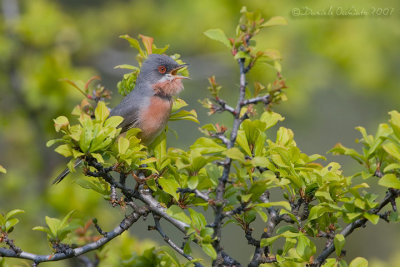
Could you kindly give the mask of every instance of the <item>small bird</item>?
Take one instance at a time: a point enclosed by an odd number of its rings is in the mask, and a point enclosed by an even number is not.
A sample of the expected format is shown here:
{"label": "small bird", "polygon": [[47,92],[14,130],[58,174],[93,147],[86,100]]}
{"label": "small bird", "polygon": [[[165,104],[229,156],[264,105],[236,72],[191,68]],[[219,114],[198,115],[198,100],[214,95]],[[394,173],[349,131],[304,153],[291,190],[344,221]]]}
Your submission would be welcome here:
{"label": "small bird", "polygon": [[[169,118],[173,101],[172,97],[180,93],[183,89],[182,79],[188,79],[189,77],[176,74],[179,70],[187,66],[187,64],[179,64],[169,56],[156,54],[150,54],[147,59],[143,63],[134,88],[116,107],[111,110],[110,116],[120,116],[124,119],[118,127],[122,129],[121,134],[132,128],[140,128],[141,132],[138,135],[142,143],[147,145],[152,143],[165,127]],[[61,182],[70,172],[67,167],[53,182],[53,184]],[[79,165],[82,160],[77,160],[75,166]]]}

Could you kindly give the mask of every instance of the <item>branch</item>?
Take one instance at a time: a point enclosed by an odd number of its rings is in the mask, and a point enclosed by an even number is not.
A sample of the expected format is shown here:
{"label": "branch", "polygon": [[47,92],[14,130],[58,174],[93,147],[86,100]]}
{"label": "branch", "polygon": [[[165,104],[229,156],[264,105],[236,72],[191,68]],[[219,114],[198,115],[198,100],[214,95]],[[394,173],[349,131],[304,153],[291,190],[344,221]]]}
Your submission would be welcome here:
{"label": "branch", "polygon": [[27,252],[21,251],[20,253],[16,253],[13,249],[0,248],[0,257],[7,257],[25,259],[32,260],[36,265],[42,262],[57,261],[79,256],[93,250],[95,250],[101,247],[116,237],[124,232],[134,224],[143,214],[139,214],[134,212],[129,215],[115,228],[111,231],[107,233],[107,237],[103,237],[96,241],[74,249],[71,249],[71,253],[58,253],[46,255],[40,255],[34,254]]}
{"label": "branch", "polygon": [[[263,263],[271,263],[276,262],[276,257],[269,255],[269,247],[261,248],[259,241],[255,245],[255,251],[252,259],[248,266],[253,267],[258,266]],[[266,230],[262,234],[260,240],[262,239],[271,237],[275,228],[283,219],[279,214],[277,210],[271,207],[267,209],[270,216],[269,216]],[[260,200],[264,203],[269,203],[269,192],[267,191],[260,196]]]}
{"label": "branch", "polygon": [[[153,214],[153,218],[155,223],[155,226],[153,227],[149,227],[149,230],[157,230],[167,244],[173,248],[176,251],[188,260],[191,261],[194,259],[194,258],[189,255],[188,255],[177,245],[163,232],[160,222],[160,217],[156,215]],[[196,262],[196,263],[193,264],[197,267],[201,267],[204,265],[200,265],[202,264]]]}
{"label": "branch", "polygon": [[[218,266],[221,261],[222,255],[222,248],[220,244],[221,236],[221,231],[224,215],[223,215],[225,187],[229,177],[232,160],[231,158],[226,158],[224,164],[223,175],[219,178],[219,182],[216,190],[215,213],[215,217],[213,225],[214,231],[213,237],[215,238],[213,245],[218,255],[217,260],[213,261],[213,266]],[[235,143],[240,125],[242,121],[240,117],[240,112],[242,108],[241,103],[245,100],[246,77],[244,65],[246,60],[243,58],[238,59],[240,74],[240,78],[239,97],[235,111],[235,116],[229,142],[228,141],[227,148],[229,149],[233,147]]]}
{"label": "branch", "polygon": [[218,109],[216,111],[220,112],[227,111],[234,115],[235,117],[236,115],[236,110],[225,102],[225,101],[217,97],[214,99],[217,104],[219,104],[220,108],[216,108]]}
{"label": "branch", "polygon": [[157,200],[153,198],[149,191],[145,189],[143,189],[143,186],[140,186],[139,191],[137,198],[147,205],[149,210],[154,213],[170,222],[173,225],[179,230],[184,233],[186,232],[186,228],[187,228],[191,227],[187,224],[171,217],[166,213],[167,209],[160,204]]}
{"label": "branch", "polygon": [[254,97],[256,98],[247,99],[241,102],[241,106],[246,106],[251,104],[255,104],[261,102],[262,102],[266,105],[270,104],[270,95],[263,95],[265,96]]}
{"label": "branch", "polygon": [[216,134],[211,134],[211,138],[212,137],[220,139],[227,147],[229,145],[230,141],[223,133],[214,133]]}
{"label": "branch", "polygon": [[191,193],[195,194],[195,196],[207,202],[211,201],[207,194],[202,192],[197,189],[182,188],[178,188],[177,193]]}
{"label": "branch", "polygon": [[[384,199],[378,207],[370,211],[371,214],[375,214],[379,213],[379,211],[394,200],[400,196],[400,190],[390,189]],[[347,236],[351,234],[355,229],[362,227],[364,227],[366,223],[368,220],[364,218],[363,219],[359,219],[349,224],[339,233],[346,237]],[[322,265],[322,264],[329,256],[335,249],[334,244],[331,244],[325,248],[311,266],[312,267],[317,267]]]}

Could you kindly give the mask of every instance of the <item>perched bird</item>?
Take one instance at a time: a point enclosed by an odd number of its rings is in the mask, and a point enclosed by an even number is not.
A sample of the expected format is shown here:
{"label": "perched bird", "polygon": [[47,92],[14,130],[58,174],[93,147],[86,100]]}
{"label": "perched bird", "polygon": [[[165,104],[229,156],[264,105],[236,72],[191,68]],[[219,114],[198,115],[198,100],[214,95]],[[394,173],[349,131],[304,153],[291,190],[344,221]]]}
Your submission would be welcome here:
{"label": "perched bird", "polygon": [[[188,77],[176,74],[178,70],[188,65],[186,64],[179,64],[170,57],[165,55],[151,54],[143,63],[137,79],[135,88],[114,108],[110,111],[110,116],[121,116],[125,120],[118,126],[122,129],[121,134],[132,128],[140,128],[141,130],[138,136],[144,144],[148,145],[160,134],[166,125],[172,108],[172,97],[183,90],[182,79],[187,79]],[[69,169],[67,167],[52,183],[60,183],[69,173]],[[79,165],[82,160],[78,160],[75,164],[75,166]]]}

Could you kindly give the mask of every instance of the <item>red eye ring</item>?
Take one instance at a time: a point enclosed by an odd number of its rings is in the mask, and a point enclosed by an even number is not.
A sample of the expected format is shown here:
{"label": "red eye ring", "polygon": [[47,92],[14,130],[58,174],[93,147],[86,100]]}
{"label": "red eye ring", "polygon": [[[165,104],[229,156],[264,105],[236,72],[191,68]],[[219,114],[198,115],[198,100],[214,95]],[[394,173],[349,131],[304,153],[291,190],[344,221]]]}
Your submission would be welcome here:
{"label": "red eye ring", "polygon": [[159,73],[164,74],[166,71],[166,67],[162,65],[157,67],[159,68],[158,69]]}

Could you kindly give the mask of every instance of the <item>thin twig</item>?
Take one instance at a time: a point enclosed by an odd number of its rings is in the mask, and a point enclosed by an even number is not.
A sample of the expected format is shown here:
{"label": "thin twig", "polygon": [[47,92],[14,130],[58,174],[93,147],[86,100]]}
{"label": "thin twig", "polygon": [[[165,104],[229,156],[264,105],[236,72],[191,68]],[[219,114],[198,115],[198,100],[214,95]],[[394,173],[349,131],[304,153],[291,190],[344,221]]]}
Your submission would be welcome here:
{"label": "thin twig", "polygon": [[[154,215],[153,213],[153,217],[155,225],[154,227],[150,227],[149,229],[151,230],[152,229],[156,230],[162,237],[165,242],[176,251],[184,257],[190,261],[192,261],[194,258],[189,255],[188,255],[177,245],[168,237],[162,229],[160,222],[160,218],[158,215]],[[200,265],[202,264],[196,262],[196,263],[193,264],[197,267],[201,267],[204,265]]]}
{"label": "thin twig", "polygon": [[[217,260],[213,261],[213,266],[220,266],[222,261],[222,248],[220,244],[221,236],[222,232],[221,231],[224,216],[223,215],[223,210],[225,205],[224,200],[225,187],[229,177],[232,159],[228,157],[224,162],[224,166],[223,173],[219,180],[216,191],[215,212],[215,218],[213,224],[214,232],[213,236],[215,240],[213,243],[213,247],[214,247],[217,253]],[[244,66],[245,62],[244,58],[238,59],[240,73],[240,77],[239,98],[234,112],[235,116],[229,142],[228,141],[227,148],[229,149],[233,147],[236,141],[237,135],[240,125],[242,121],[240,115],[242,107],[241,103],[243,102],[245,98],[246,78]]]}
{"label": "thin twig", "polygon": [[63,260],[69,258],[76,257],[86,253],[97,249],[101,247],[116,237],[124,232],[136,222],[141,216],[141,214],[133,213],[124,218],[120,225],[113,229],[112,231],[108,232],[107,237],[104,237],[96,241],[74,249],[72,249],[72,253],[58,253],[46,255],[40,255],[22,251],[22,252],[18,254],[13,249],[0,248],[0,257],[8,257],[25,259],[32,260],[36,265],[42,262],[55,261]]}
{"label": "thin twig", "polygon": [[204,193],[196,189],[182,188],[178,188],[177,193],[191,193],[195,194],[195,196],[207,202],[211,201],[207,194]]}
{"label": "thin twig", "polygon": [[245,100],[241,102],[241,106],[247,106],[245,105],[255,104],[261,102],[262,102],[266,105],[268,105],[270,103],[270,99],[271,99],[270,95],[263,95],[265,96],[261,96]]}

